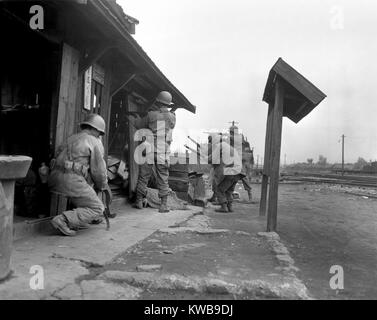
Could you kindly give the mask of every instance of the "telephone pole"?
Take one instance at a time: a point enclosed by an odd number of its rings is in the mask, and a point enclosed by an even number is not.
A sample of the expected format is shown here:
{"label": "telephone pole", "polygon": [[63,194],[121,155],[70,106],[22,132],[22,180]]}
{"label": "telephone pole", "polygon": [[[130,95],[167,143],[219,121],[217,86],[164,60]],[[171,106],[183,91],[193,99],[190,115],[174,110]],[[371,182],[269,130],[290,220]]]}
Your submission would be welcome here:
{"label": "telephone pole", "polygon": [[342,138],[342,175],[344,175],[344,140],[345,136],[343,133]]}

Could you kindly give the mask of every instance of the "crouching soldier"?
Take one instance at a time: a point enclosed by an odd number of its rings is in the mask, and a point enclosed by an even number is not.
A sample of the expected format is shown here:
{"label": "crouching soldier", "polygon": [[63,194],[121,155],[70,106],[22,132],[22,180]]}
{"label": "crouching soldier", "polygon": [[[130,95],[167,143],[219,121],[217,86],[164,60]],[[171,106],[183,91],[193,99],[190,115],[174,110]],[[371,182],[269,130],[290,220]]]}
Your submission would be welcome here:
{"label": "crouching soldier", "polygon": [[105,208],[103,203],[99,198],[95,190],[100,191],[105,190],[111,194],[110,190],[107,183],[107,173],[106,164],[104,158],[104,148],[99,136],[105,135],[105,121],[101,116],[94,114],[90,114],[85,121],[80,124],[81,132],[73,135],[59,148],[55,159],[52,164],[52,170],[49,179],[49,186],[51,191],[61,193],[69,197],[71,202],[75,209],[63,212],[62,214],[55,217],[50,223],[63,234],[69,236],[74,236],[77,229],[87,228],[89,224],[101,219]]}
{"label": "crouching soldier", "polygon": [[238,182],[240,180],[245,177],[244,170],[242,166],[242,159],[240,155],[242,151],[240,147],[234,145],[234,136],[230,135],[230,144],[225,141],[221,141],[219,137],[214,144],[214,149],[211,159],[212,163],[219,163],[222,173],[218,175],[218,183],[216,188],[218,201],[218,203],[222,206],[214,211],[221,212],[233,212],[233,193]]}

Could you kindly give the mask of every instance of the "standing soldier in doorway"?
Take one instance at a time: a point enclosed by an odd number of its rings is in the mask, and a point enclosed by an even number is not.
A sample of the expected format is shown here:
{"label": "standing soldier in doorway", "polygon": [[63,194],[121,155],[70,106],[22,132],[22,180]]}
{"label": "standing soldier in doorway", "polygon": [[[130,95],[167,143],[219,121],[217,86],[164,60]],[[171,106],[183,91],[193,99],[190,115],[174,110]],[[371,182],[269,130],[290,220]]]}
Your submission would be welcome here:
{"label": "standing soldier in doorway", "polygon": [[104,191],[111,199],[111,192],[107,183],[107,170],[104,158],[104,148],[99,136],[105,135],[105,122],[103,118],[96,114],[90,114],[85,121],[80,124],[81,132],[73,135],[59,148],[56,157],[51,166],[52,171],[49,180],[49,186],[51,191],[61,193],[69,197],[75,209],[63,212],[62,214],[56,216],[50,223],[63,234],[69,236],[74,236],[77,229],[87,228],[90,223],[100,220],[105,209],[102,201],[97,195],[96,191]]}
{"label": "standing soldier in doorway", "polygon": [[[157,96],[151,109],[145,117],[141,118],[138,115],[136,120],[130,117],[128,118],[131,124],[137,129],[149,129],[153,134],[154,146],[154,164],[156,175],[157,185],[159,192],[159,197],[161,201],[159,212],[163,213],[169,211],[167,204],[168,195],[170,191],[168,181],[169,176],[170,154],[170,146],[172,139],[172,132],[176,123],[176,117],[173,110],[169,111],[167,107],[173,107],[172,96],[168,91],[162,91]],[[144,199],[147,193],[147,186],[150,178],[153,172],[153,164],[146,163],[139,165],[139,173],[136,191],[136,207],[142,209]]]}

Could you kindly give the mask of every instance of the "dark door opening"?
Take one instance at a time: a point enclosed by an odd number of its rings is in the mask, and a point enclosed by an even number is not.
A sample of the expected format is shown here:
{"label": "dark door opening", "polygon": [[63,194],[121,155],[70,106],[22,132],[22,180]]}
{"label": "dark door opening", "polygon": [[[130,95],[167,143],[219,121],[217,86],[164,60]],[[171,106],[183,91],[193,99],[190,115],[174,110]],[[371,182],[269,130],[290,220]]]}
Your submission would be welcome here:
{"label": "dark door opening", "polygon": [[48,213],[48,200],[44,199],[46,195],[41,188],[41,183],[38,171],[43,162],[48,165],[54,150],[54,128],[57,104],[57,81],[59,73],[60,59],[59,47],[51,44],[38,35],[31,32],[21,25],[11,20],[2,19],[0,23],[0,31],[2,42],[2,48],[0,56],[0,154],[11,155],[24,155],[32,157],[33,161],[27,177],[21,181],[17,181],[15,204],[15,214],[30,217],[37,217],[42,214]]}

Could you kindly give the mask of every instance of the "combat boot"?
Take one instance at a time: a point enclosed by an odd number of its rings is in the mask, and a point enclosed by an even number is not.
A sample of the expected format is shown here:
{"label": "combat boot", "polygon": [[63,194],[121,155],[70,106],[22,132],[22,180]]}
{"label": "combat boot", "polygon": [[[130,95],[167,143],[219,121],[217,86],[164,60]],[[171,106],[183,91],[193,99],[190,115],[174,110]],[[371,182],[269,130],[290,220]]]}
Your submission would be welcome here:
{"label": "combat boot", "polygon": [[66,218],[62,215],[58,215],[51,220],[51,224],[58,230],[63,234],[67,236],[75,236],[76,234],[76,232],[75,231],[70,229],[67,222]]}
{"label": "combat boot", "polygon": [[99,218],[96,218],[89,222],[90,224],[97,225],[101,224],[103,222],[103,218],[101,217],[97,217]]}
{"label": "combat boot", "polygon": [[143,209],[143,198],[142,196],[138,194],[136,200],[135,207],[138,209]]}
{"label": "combat boot", "polygon": [[216,202],[216,196],[214,192],[212,196],[210,199],[207,200],[210,202]]}
{"label": "combat boot", "polygon": [[229,212],[233,212],[232,202],[228,202],[227,204],[227,208]]}
{"label": "combat boot", "polygon": [[227,205],[226,203],[222,203],[220,208],[219,209],[215,209],[216,212],[228,212]]}
{"label": "combat boot", "polygon": [[160,213],[166,213],[170,211],[167,205],[167,196],[165,196],[161,198],[161,204],[159,210]]}
{"label": "combat boot", "polygon": [[81,230],[85,230],[90,228],[90,225],[86,223],[83,223],[79,226],[72,229],[76,231]]}

